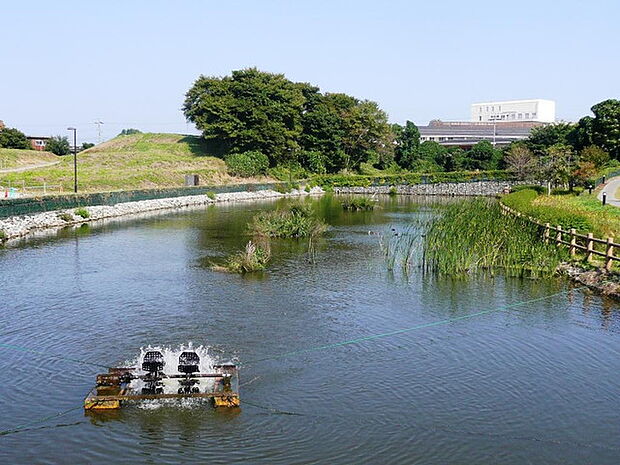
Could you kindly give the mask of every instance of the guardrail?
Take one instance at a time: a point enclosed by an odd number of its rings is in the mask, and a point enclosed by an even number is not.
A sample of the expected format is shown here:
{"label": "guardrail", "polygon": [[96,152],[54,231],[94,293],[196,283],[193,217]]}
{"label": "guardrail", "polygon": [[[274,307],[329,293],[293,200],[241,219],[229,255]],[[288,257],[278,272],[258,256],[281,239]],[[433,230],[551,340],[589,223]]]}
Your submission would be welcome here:
{"label": "guardrail", "polygon": [[[614,261],[620,261],[620,257],[614,256],[614,249],[620,246],[620,244],[614,242],[614,237],[609,237],[606,239],[594,238],[593,233],[581,234],[577,233],[575,228],[567,229],[562,229],[561,225],[553,226],[548,223],[542,223],[532,217],[508,207],[500,202],[501,209],[506,213],[523,218],[542,229],[542,237],[546,244],[553,240],[558,245],[568,246],[571,257],[575,257],[578,251],[585,252],[587,262],[591,261],[594,255],[605,258],[605,269],[609,271]],[[604,244],[604,250],[596,250],[596,244]]]}

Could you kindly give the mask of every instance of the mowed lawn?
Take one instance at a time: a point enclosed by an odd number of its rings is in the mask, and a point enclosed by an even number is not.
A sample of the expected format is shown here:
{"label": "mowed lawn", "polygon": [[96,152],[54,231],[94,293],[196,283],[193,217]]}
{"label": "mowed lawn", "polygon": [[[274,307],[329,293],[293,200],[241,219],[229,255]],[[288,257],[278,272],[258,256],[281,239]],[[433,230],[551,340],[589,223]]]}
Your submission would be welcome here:
{"label": "mowed lawn", "polygon": [[594,233],[605,238],[610,236],[620,240],[620,208],[614,206],[608,205],[603,206],[600,200],[593,194],[582,193],[581,195],[550,195],[552,196],[540,195],[534,200],[533,205],[557,207],[568,212],[580,215],[588,219],[594,228]]}
{"label": "mowed lawn", "polygon": [[[173,134],[144,133],[117,137],[78,154],[78,176],[80,192],[97,192],[183,186],[185,174],[199,174],[201,184],[225,184],[264,181],[268,178],[260,179],[235,178],[227,174],[226,166],[223,160],[207,154],[203,139],[197,136],[188,136]],[[45,183],[49,186],[61,186],[65,192],[71,192],[73,185],[73,155],[55,158],[60,160],[59,165],[15,173],[0,173],[0,185],[7,185],[9,181],[14,185],[36,186]]]}

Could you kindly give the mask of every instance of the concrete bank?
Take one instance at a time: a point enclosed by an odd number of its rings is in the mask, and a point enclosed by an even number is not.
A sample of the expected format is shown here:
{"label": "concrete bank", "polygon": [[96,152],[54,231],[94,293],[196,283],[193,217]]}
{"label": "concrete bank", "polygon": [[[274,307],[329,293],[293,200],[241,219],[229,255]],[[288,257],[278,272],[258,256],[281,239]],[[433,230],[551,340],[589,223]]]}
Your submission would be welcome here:
{"label": "concrete bank", "polygon": [[354,187],[334,187],[334,193],[351,194],[388,194],[394,188],[398,194],[407,195],[435,195],[458,196],[493,196],[507,191],[513,186],[522,182],[508,181],[478,181],[474,182],[452,183],[440,183],[408,185],[386,186]]}
{"label": "concrete bank", "polygon": [[294,190],[289,193],[284,194],[271,190],[264,190],[249,192],[234,192],[217,194],[213,200],[206,195],[198,195],[120,203],[109,206],[91,206],[83,207],[88,213],[88,219],[76,214],[76,209],[59,210],[40,213],[30,215],[16,216],[0,219],[0,242],[22,237],[36,231],[51,228],[58,228],[100,220],[154,211],[229,202],[248,201],[266,199],[290,197],[297,197],[309,195],[318,195],[324,193],[321,188],[315,187],[308,192],[301,190]]}

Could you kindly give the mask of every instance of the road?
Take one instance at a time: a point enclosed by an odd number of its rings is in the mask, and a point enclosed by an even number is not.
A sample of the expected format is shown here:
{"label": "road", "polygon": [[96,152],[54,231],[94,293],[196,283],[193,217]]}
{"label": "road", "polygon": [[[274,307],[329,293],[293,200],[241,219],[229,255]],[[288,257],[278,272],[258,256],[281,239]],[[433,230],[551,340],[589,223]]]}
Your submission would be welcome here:
{"label": "road", "polygon": [[620,207],[620,199],[616,199],[616,193],[620,187],[620,176],[610,179],[603,187],[598,194],[598,199],[602,201],[602,195],[604,191],[607,195],[607,204],[614,205],[612,206]]}

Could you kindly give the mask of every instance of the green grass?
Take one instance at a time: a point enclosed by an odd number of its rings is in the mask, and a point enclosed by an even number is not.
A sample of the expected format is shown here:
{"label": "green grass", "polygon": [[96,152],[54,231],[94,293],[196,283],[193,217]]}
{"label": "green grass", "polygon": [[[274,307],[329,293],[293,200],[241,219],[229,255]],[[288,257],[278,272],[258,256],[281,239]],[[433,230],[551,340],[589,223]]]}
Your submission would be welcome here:
{"label": "green grass", "polygon": [[472,272],[500,270],[507,274],[515,276],[543,276],[553,274],[561,262],[567,258],[566,250],[543,242],[539,228],[525,220],[509,215],[503,215],[497,202],[489,199],[477,199],[472,201],[464,201],[448,206],[430,226],[424,239],[424,266],[428,269],[444,274],[460,274]]}
{"label": "green grass", "polygon": [[81,207],[83,208],[79,208],[74,211],[75,215],[82,217],[84,219],[86,219],[90,217],[90,215],[89,211],[85,208]]}
{"label": "green grass", "polygon": [[549,223],[554,226],[561,225],[563,229],[575,228],[580,233],[592,232],[596,237],[605,238],[609,236],[620,237],[620,208],[609,205],[603,206],[596,196],[585,193],[578,195],[540,195],[532,190],[525,189],[502,197],[502,202],[509,207],[533,217],[542,223]]}
{"label": "green grass", "polygon": [[259,244],[249,241],[243,250],[236,253],[228,257],[224,266],[214,266],[213,269],[217,271],[227,271],[233,273],[238,273],[242,274],[264,270],[269,262],[271,256],[268,243]]}
{"label": "green grass", "polygon": [[25,150],[0,148],[0,170],[18,168],[39,164],[55,162],[60,160],[61,158],[49,152],[31,150]]}
{"label": "green grass", "polygon": [[343,209],[353,211],[371,211],[375,208],[375,204],[370,198],[363,196],[355,196],[344,200],[341,202]]}
{"label": "green grass", "polygon": [[257,214],[249,225],[249,230],[252,235],[261,237],[280,238],[290,238],[313,237],[319,236],[327,229],[327,225],[316,216],[310,204],[293,203],[286,208],[270,212],[261,212]]}
{"label": "green grass", "polygon": [[[98,192],[183,186],[185,174],[198,174],[202,184],[226,184],[257,181],[263,181],[267,178],[238,178],[228,175],[224,160],[208,155],[204,140],[197,136],[186,136],[175,134],[144,133],[117,137],[78,154],[78,175],[80,192]],[[19,173],[0,173],[0,184],[10,183],[18,185],[25,181],[26,186],[55,185],[60,185],[65,192],[71,192],[73,184],[73,156],[55,157],[61,161],[58,165]]]}

